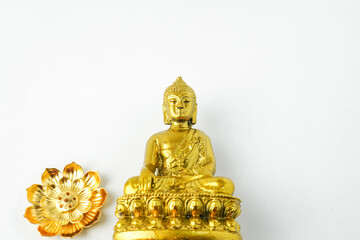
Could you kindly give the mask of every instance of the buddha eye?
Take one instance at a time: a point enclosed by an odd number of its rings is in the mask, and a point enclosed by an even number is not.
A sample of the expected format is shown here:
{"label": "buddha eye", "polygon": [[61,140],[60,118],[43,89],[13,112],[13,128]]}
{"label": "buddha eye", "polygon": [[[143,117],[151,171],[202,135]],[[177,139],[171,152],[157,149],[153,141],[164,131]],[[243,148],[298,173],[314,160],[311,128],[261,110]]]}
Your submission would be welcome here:
{"label": "buddha eye", "polygon": [[184,103],[189,103],[190,101],[189,100],[185,100]]}

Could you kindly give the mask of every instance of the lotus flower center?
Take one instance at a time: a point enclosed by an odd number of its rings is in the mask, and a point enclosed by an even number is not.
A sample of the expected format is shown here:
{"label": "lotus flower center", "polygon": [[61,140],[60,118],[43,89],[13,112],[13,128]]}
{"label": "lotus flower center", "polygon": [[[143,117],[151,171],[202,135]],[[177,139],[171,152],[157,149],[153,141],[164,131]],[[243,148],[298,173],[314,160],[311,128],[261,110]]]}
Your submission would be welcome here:
{"label": "lotus flower center", "polygon": [[73,210],[78,204],[78,199],[77,195],[71,192],[65,192],[63,193],[62,193],[57,196],[57,200],[56,205],[59,210],[64,212],[67,211]]}

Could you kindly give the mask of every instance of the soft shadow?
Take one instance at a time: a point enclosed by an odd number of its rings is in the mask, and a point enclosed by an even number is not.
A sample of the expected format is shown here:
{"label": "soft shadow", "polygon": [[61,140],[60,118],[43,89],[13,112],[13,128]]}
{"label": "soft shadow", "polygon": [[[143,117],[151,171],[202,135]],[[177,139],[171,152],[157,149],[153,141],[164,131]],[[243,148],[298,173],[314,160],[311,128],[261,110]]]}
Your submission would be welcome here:
{"label": "soft shadow", "polygon": [[235,124],[242,124],[233,119],[229,125],[229,118],[231,118],[231,114],[228,109],[216,108],[216,115],[213,111],[214,108],[206,108],[202,110],[202,117],[206,119],[208,129],[203,129],[212,134],[210,136],[216,161],[217,171],[216,175],[227,177],[234,181],[236,191],[235,196],[242,199],[242,213],[237,219],[241,227],[241,234],[245,240],[246,239],[269,240],[269,235],[268,234],[274,226],[270,226],[270,223],[264,220],[263,216],[271,214],[271,210],[264,209],[260,206],[256,207],[250,207],[251,204],[246,202],[246,199],[251,199],[257,203],[262,203],[261,196],[255,195],[257,191],[250,191],[246,189],[239,189],[239,186],[246,184],[248,180],[244,178],[246,169],[242,167],[241,161],[246,157],[246,152],[239,143],[241,138],[242,133],[240,132],[241,127],[236,127]]}

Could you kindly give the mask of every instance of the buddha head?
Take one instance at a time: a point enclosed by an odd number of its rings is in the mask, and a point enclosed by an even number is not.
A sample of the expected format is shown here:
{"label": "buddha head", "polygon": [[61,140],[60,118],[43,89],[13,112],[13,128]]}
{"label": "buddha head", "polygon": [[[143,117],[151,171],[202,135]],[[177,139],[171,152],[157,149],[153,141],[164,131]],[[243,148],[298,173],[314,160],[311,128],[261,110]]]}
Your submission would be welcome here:
{"label": "buddha head", "polygon": [[197,110],[196,97],[195,93],[192,88],[187,85],[182,79],[181,77],[178,77],[174,83],[165,90],[164,97],[163,107],[164,121],[165,124],[169,125],[173,122],[189,122],[189,125],[194,125],[196,122],[196,116]]}

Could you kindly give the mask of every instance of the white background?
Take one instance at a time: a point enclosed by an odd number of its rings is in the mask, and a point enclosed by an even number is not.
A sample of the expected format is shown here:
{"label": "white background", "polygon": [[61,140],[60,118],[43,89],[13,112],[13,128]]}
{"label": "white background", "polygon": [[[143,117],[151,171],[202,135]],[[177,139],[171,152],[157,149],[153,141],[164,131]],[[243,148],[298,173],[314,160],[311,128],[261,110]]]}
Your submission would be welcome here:
{"label": "white background", "polygon": [[360,230],[360,4],[358,0],[245,1],[57,1],[0,1],[0,154],[1,166],[0,217],[1,239],[40,239],[36,226],[29,223],[23,216],[25,208],[30,205],[26,198],[26,188],[35,183],[41,183],[40,177],[46,167],[62,168],[74,160],[86,170],[97,170],[101,173],[103,187],[107,189],[109,196],[100,221],[75,239],[111,239],[116,221],[114,214],[116,197],[122,195],[123,185],[128,178],[139,174],[147,139],[154,133],[167,128],[163,125],[161,108],[163,92],[179,75],[196,91],[198,102],[198,124],[194,126],[207,133],[211,138],[217,162],[217,175],[230,177],[236,184],[235,195],[243,200],[241,215],[238,219],[244,240],[318,240],[359,239]]}

